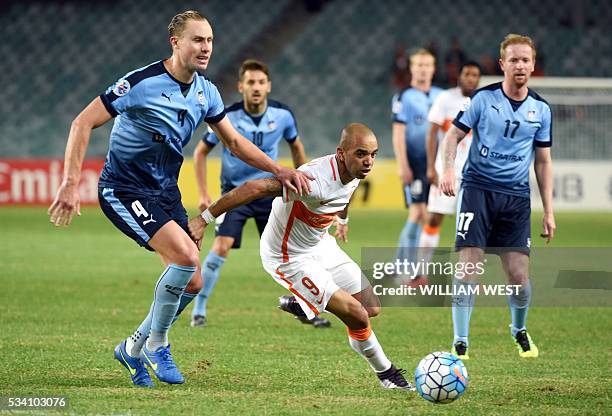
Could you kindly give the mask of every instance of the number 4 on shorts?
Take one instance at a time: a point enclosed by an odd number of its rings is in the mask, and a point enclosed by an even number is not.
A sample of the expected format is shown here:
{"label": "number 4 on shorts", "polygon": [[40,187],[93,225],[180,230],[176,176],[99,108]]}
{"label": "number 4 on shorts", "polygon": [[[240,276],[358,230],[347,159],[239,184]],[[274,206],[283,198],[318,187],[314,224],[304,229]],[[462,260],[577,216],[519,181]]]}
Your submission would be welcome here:
{"label": "number 4 on shorts", "polygon": [[135,200],[131,205],[131,207],[135,214],[139,217],[144,216],[144,217],[148,217],[149,215],[139,200]]}

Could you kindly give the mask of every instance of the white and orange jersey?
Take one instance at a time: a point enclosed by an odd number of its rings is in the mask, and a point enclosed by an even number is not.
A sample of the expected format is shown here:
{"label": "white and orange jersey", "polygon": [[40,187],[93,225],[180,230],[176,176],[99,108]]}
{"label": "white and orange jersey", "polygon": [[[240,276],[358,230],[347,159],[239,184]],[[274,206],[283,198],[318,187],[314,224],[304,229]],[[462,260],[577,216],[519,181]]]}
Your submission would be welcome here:
{"label": "white and orange jersey", "polygon": [[339,212],[344,210],[360,181],[356,178],[346,184],[341,183],[335,153],[314,160],[298,168],[312,175],[315,179],[310,181],[311,191],[308,195],[300,196],[283,188],[283,196],[274,199],[269,219],[261,238],[260,251],[262,258],[280,263],[286,263],[297,256],[302,256],[313,252],[326,234]]}
{"label": "white and orange jersey", "polygon": [[[453,121],[465,103],[469,102],[469,98],[464,96],[458,86],[444,91],[436,98],[429,112],[428,121],[442,126],[438,139],[438,150],[435,162],[435,168],[440,176],[442,173],[442,162],[441,141],[444,136],[451,126]],[[462,177],[462,170],[467,158],[472,141],[472,134],[470,130],[468,135],[458,143],[455,164],[455,171],[457,179]]]}

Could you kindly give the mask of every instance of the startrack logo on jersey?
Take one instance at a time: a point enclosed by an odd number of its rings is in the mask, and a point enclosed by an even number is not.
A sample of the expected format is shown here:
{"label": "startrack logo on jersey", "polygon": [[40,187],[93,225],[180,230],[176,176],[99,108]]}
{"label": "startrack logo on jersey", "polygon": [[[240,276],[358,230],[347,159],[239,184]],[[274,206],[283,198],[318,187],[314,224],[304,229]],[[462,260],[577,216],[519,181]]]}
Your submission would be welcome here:
{"label": "startrack logo on jersey", "polygon": [[525,156],[517,155],[506,154],[493,151],[490,151],[487,146],[482,146],[479,153],[481,157],[485,158],[489,158],[502,161],[504,160],[512,162],[521,162],[525,160]]}
{"label": "startrack logo on jersey", "polygon": [[516,161],[520,162],[525,160],[525,156],[516,155],[512,155],[495,152],[493,152],[493,151],[489,153],[489,157],[496,160],[505,160],[513,162],[517,162]]}
{"label": "startrack logo on jersey", "polygon": [[205,103],[204,94],[203,96],[203,91],[198,91],[198,102],[202,105],[206,104]]}
{"label": "startrack logo on jersey", "polygon": [[116,96],[120,97],[125,95],[130,91],[131,87],[130,82],[126,79],[122,79],[117,82],[113,88],[113,92]]}

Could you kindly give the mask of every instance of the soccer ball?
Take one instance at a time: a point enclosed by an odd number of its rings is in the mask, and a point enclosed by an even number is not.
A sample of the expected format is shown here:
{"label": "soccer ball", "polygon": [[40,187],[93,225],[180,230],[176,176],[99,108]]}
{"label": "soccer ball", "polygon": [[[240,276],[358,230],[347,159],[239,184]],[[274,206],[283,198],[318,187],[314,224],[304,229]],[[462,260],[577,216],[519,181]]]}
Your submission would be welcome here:
{"label": "soccer ball", "polygon": [[462,361],[454,355],[448,352],[434,352],[429,354],[421,360],[416,369],[415,374],[416,387],[419,394],[425,399],[431,402],[438,403],[449,403],[457,399],[463,395],[468,385],[468,376],[467,371]]}

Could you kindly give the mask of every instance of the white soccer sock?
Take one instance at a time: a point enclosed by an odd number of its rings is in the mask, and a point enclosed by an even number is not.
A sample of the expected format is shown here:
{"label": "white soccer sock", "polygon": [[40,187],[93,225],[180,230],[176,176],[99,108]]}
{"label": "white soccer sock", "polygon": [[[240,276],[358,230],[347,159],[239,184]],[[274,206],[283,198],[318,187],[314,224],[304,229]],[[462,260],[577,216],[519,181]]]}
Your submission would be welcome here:
{"label": "white soccer sock", "polygon": [[420,251],[418,258],[420,259],[422,258],[425,264],[429,263],[433,255],[434,250],[433,249],[439,246],[440,234],[440,227],[433,227],[425,226],[422,231],[420,235],[419,243]]}
{"label": "white soccer sock", "polygon": [[151,330],[150,335],[146,342],[147,350],[151,351],[155,351],[160,347],[166,347],[168,344],[168,331],[159,331]]}
{"label": "white soccer sock", "polygon": [[141,333],[138,328],[133,334],[126,339],[126,350],[128,354],[132,357],[138,357],[143,346],[147,340],[147,336]]}
{"label": "white soccer sock", "polygon": [[392,364],[385,354],[373,331],[371,331],[369,337],[365,340],[362,341],[352,338],[349,331],[349,343],[353,350],[362,356],[369,364],[375,372],[382,372],[389,369]]}
{"label": "white soccer sock", "polygon": [[419,247],[438,247],[440,238],[439,227],[432,233],[427,231],[434,231],[425,227],[423,231],[420,236]]}

